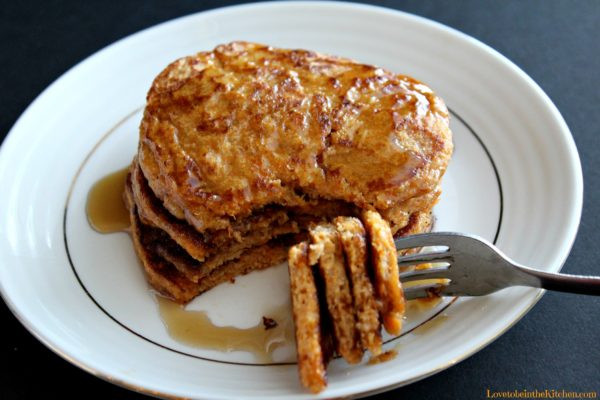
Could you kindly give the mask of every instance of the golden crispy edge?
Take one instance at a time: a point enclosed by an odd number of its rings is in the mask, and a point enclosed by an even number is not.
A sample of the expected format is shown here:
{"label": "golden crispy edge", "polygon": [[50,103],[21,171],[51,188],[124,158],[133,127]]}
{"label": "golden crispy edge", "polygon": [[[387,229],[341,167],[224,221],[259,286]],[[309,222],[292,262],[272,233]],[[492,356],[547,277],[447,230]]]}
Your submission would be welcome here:
{"label": "golden crispy edge", "polygon": [[[184,221],[179,221],[167,212],[153,195],[148,187],[135,159],[131,167],[132,177],[133,198],[135,202],[137,211],[144,223],[154,226],[162,230],[184,250],[191,257],[196,260],[191,260],[186,256],[172,252],[164,248],[159,248],[157,253],[170,262],[190,280],[198,282],[229,261],[238,259],[251,248],[263,245],[276,236],[298,232],[298,227],[294,221],[287,221],[275,226],[262,226],[255,229],[247,236],[243,238],[241,242],[231,238],[231,244],[227,246],[209,246],[203,242],[202,235]],[[272,218],[277,221],[280,216],[276,215]]]}
{"label": "golden crispy edge", "polygon": [[296,343],[299,373],[302,384],[315,394],[321,391],[326,387],[326,367],[321,346],[321,322],[318,297],[312,269],[308,262],[308,245],[305,241],[290,248],[288,255],[288,265],[290,280],[293,315],[295,327]]}
{"label": "golden crispy edge", "polygon": [[397,253],[390,228],[387,222],[383,219],[379,213],[369,210],[362,212],[362,220],[369,235],[374,272],[376,293],[381,302],[381,312],[383,319],[383,324],[387,332],[393,335],[398,335],[402,327],[402,320],[405,310],[405,301],[402,287],[399,278],[399,271],[397,263]]}
{"label": "golden crispy edge", "polygon": [[135,251],[142,264],[148,281],[151,286],[160,293],[180,303],[186,303],[195,297],[200,293],[199,288],[194,284],[188,280],[170,264],[146,249],[142,242],[143,226],[137,214],[132,192],[131,189],[131,176],[128,176],[128,183],[125,188],[124,199],[130,215],[131,233]]}
{"label": "golden crispy edge", "polygon": [[134,248],[141,262],[150,285],[161,294],[179,303],[187,303],[198,295],[224,282],[230,281],[236,277],[257,270],[267,268],[285,261],[287,254],[287,244],[273,241],[250,249],[239,257],[224,264],[210,272],[197,282],[188,279],[177,267],[176,262],[186,263],[190,260],[170,259],[177,256],[169,253],[168,246],[164,246],[161,251],[160,246],[149,248],[144,245],[144,229],[158,229],[143,225],[137,213],[137,208],[134,204],[130,178],[129,176],[125,190],[124,197],[130,215],[132,239],[134,243]]}
{"label": "golden crispy edge", "polygon": [[194,228],[184,221],[179,220],[162,210],[162,206],[157,198],[151,197],[151,192],[147,187],[146,179],[143,175],[140,168],[136,157],[134,159],[130,168],[133,198],[141,218],[148,224],[150,224],[164,231],[193,258],[202,262],[211,250],[203,241],[201,237]]}
{"label": "golden crispy edge", "polygon": [[[400,230],[394,235],[394,238],[416,234],[430,232],[432,228],[434,219],[432,212],[430,210],[426,211],[414,213],[410,216],[408,224]],[[415,254],[422,250],[420,248],[414,248],[410,249],[397,250],[397,253],[399,256],[404,255]]]}
{"label": "golden crispy edge", "polygon": [[347,276],[340,238],[333,226],[321,224],[310,228],[309,235],[313,244],[323,243],[323,250],[319,260],[319,270],[325,284],[325,297],[327,301],[327,305],[333,324],[337,352],[349,363],[358,363],[362,358],[363,351],[359,344],[359,334],[356,328],[356,319],[353,300],[350,287],[350,283]]}
{"label": "golden crispy edge", "polygon": [[356,327],[359,331],[362,346],[375,355],[381,354],[382,349],[382,340],[380,330],[381,325],[373,288],[367,268],[367,257],[366,232],[360,220],[353,217],[337,217],[334,221],[340,236],[346,258],[346,267],[351,278],[357,321]]}

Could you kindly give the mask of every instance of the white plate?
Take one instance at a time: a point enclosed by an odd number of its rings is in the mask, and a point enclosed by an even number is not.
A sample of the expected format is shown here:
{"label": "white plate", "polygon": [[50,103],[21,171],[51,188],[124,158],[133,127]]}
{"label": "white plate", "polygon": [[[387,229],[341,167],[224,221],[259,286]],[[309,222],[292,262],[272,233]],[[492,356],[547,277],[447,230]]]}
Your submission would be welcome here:
{"label": "white plate", "polygon": [[[558,271],[568,254],[578,226],[582,204],[582,176],[577,152],[567,126],[550,100],[528,76],[495,51],[469,37],[431,21],[387,9],[352,4],[322,3],[268,3],[219,9],[174,20],[123,39],[77,65],[42,93],[15,124],[0,151],[0,208],[5,213],[0,223],[0,289],[5,301],[21,321],[43,343],[68,360],[94,374],[136,390],[168,396],[219,398],[309,398],[298,383],[296,365],[259,365],[252,355],[243,352],[225,353],[189,347],[172,340],[165,331],[128,239],[124,234],[100,235],[89,229],[83,208],[88,190],[97,179],[127,164],[135,152],[140,111],[153,77],[173,59],[237,39],[261,42],[283,47],[305,48],[347,57],[414,76],[434,88],[451,109],[456,151],[444,181],[442,200],[436,209],[437,229],[476,233],[492,241],[517,261],[549,271]],[[331,363],[326,397],[360,395],[389,389],[426,377],[454,364],[478,350],[503,333],[534,305],[542,291],[517,287],[484,298],[462,299],[414,317],[406,330],[443,311],[440,322],[388,341],[387,348],[398,348],[399,356],[386,364],[349,366],[339,359]],[[191,307],[208,310],[216,323],[254,324],[269,302],[286,303],[288,294],[284,265],[221,286],[196,300]],[[277,361],[286,361],[290,356],[282,351]]]}

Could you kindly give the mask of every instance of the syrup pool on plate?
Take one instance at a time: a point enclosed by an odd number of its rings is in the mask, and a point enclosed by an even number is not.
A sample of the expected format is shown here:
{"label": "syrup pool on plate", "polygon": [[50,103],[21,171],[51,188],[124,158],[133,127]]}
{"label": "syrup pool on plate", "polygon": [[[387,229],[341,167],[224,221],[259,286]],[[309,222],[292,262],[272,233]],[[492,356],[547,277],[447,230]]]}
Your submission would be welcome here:
{"label": "syrup pool on plate", "polygon": [[89,191],[86,207],[86,212],[90,225],[97,231],[101,233],[107,233],[120,232],[128,229],[130,225],[129,214],[125,206],[123,199],[123,194],[129,168],[127,167],[107,175],[96,182]]}
{"label": "syrup pool on plate", "polygon": [[178,341],[187,345],[228,352],[233,351],[247,351],[253,353],[260,362],[273,362],[273,354],[276,349],[294,340],[293,326],[290,305],[286,304],[265,312],[264,316],[258,318],[256,325],[248,328],[239,328],[232,326],[218,326],[213,324],[205,311],[187,310],[182,306],[157,294],[156,298],[159,308],[161,317],[171,337]]}

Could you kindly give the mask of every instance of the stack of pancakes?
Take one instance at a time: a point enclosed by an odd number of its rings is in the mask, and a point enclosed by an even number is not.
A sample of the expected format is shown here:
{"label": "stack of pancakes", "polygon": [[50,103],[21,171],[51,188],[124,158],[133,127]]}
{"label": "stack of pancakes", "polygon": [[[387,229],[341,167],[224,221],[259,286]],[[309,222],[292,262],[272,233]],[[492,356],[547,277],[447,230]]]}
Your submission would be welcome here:
{"label": "stack of pancakes", "polygon": [[[323,222],[332,222],[337,216],[360,217],[366,209],[379,213],[394,236],[428,230],[431,223],[431,210],[440,193],[440,182],[452,153],[451,137],[446,106],[428,87],[410,77],[397,75],[380,68],[303,50],[287,50],[243,42],[235,42],[173,62],[156,77],[149,92],[140,131],[139,147],[130,169],[125,196],[130,213],[134,243],[152,287],[182,304],[218,284],[250,271],[280,263],[286,259],[288,247],[306,238],[309,226]],[[313,239],[318,235],[326,242],[331,226],[321,232],[310,231]]]}

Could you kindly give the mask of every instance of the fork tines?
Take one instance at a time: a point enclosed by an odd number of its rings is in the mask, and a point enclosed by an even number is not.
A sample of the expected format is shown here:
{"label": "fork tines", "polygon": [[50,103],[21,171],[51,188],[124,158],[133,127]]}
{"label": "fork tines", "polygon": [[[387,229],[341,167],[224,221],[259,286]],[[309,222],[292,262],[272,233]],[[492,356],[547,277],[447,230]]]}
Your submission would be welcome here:
{"label": "fork tines", "polygon": [[[444,251],[438,249],[427,252],[398,256],[398,266],[408,266],[429,263],[443,263],[444,265],[429,268],[415,269],[410,269],[400,273],[399,277],[401,282],[422,281],[437,279],[448,279],[448,271],[453,260],[453,254],[450,248],[450,244],[454,238],[450,235],[425,233],[396,239],[395,243],[397,250],[405,250],[415,248],[439,246],[447,247]],[[406,300],[436,296],[440,294],[449,284],[437,281],[409,287],[404,290]]]}

